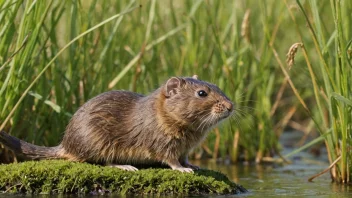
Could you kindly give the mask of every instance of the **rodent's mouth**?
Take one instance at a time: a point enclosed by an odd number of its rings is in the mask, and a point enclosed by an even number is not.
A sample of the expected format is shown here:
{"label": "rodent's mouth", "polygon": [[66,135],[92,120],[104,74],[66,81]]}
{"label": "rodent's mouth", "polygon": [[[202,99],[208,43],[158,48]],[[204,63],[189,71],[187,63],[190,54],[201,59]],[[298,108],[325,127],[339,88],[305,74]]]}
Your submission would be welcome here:
{"label": "rodent's mouth", "polygon": [[235,113],[235,109],[233,108],[229,109],[225,110],[227,111],[223,111],[221,116],[222,118],[220,119],[224,119],[230,117]]}
{"label": "rodent's mouth", "polygon": [[234,111],[225,111],[221,113],[219,117],[220,117],[220,121],[222,119],[224,119],[230,116],[233,112]]}
{"label": "rodent's mouth", "polygon": [[227,111],[229,110],[219,113],[215,113],[213,112],[209,114],[205,118],[204,115],[200,121],[199,119],[199,123],[196,129],[197,130],[201,129],[199,130],[203,131],[203,129],[208,129],[216,125],[221,121],[232,115],[233,111]]}
{"label": "rodent's mouth", "polygon": [[215,122],[218,122],[231,116],[233,112],[234,111],[224,111],[220,113],[216,113],[214,117],[218,118],[216,119],[217,121]]}

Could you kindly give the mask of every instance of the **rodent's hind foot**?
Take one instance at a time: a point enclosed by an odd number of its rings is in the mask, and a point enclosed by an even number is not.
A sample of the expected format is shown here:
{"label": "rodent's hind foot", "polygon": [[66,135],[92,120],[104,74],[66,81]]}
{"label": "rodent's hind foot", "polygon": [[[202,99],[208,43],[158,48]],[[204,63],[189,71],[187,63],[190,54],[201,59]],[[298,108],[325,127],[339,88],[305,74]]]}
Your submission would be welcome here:
{"label": "rodent's hind foot", "polygon": [[171,168],[174,170],[181,171],[179,172],[193,173],[193,169],[192,168],[178,167],[176,168]]}
{"label": "rodent's hind foot", "polygon": [[135,167],[130,165],[123,165],[109,164],[111,165],[107,165],[111,167],[117,168],[128,171],[137,171],[139,170]]}

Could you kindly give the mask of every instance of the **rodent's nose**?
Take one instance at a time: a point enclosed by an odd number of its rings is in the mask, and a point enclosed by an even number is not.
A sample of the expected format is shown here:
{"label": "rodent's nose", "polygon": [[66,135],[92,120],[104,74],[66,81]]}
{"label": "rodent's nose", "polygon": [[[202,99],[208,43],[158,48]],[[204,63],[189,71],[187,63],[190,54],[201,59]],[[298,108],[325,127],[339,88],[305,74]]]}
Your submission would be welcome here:
{"label": "rodent's nose", "polygon": [[229,101],[224,101],[223,104],[230,113],[233,109],[233,103]]}

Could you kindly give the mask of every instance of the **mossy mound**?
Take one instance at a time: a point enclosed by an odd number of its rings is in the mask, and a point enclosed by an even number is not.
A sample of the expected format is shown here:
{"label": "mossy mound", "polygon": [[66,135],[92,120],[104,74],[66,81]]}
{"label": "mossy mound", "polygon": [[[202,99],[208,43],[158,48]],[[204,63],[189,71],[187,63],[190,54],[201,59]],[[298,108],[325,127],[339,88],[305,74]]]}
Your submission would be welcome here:
{"label": "mossy mound", "polygon": [[247,191],[242,187],[232,182],[224,175],[218,172],[209,170],[201,170],[197,171],[193,174],[179,172],[168,169],[144,169],[134,172],[125,171],[115,168],[101,166],[84,163],[77,163],[60,160],[46,160],[42,161],[30,161],[16,164],[0,165],[0,191],[8,193],[49,194],[98,194],[115,193],[124,194],[131,193],[144,194],[148,193],[163,194],[235,194]]}

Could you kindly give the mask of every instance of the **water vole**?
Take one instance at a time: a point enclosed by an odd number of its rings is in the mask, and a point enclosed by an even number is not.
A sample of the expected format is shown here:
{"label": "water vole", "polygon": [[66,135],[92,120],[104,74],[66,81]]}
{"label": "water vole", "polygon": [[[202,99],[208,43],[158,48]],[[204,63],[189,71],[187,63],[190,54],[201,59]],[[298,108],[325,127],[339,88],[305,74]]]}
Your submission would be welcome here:
{"label": "water vole", "polygon": [[187,154],[205,138],[209,130],[223,119],[229,117],[233,111],[233,104],[217,86],[197,79],[197,75],[192,77],[172,77],[159,88],[147,96],[127,91],[111,91],[103,93],[91,99],[78,109],[68,124],[61,144],[55,147],[47,147],[37,146],[18,139],[4,132],[0,132],[0,142],[11,149],[16,153],[30,159],[52,159],[59,158],[75,161],[106,164],[126,170],[138,170],[129,164],[142,164],[156,162],[167,163],[172,169],[184,172],[191,172],[199,167],[191,165],[188,161]]}

